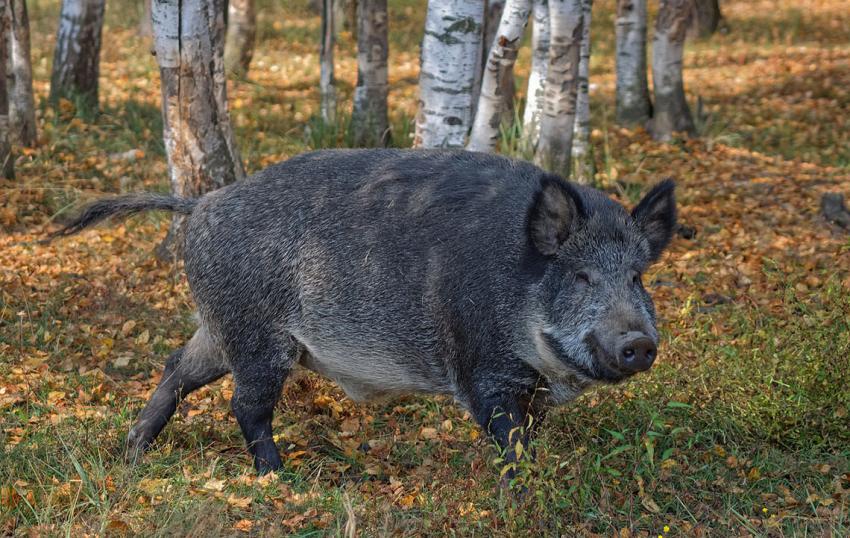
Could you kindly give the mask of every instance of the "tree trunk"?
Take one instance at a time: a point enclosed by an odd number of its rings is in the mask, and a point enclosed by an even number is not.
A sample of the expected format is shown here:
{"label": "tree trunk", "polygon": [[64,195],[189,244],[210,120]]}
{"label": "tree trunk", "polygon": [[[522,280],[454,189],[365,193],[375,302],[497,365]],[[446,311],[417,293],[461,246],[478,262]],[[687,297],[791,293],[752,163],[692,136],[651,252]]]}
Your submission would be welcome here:
{"label": "tree trunk", "polygon": [[388,84],[388,25],[387,0],[359,0],[358,5],[358,72],[357,85],[354,92],[352,118],[354,133],[354,145],[359,146],[385,146],[389,139],[387,108]]}
{"label": "tree trunk", "polygon": [[152,0],[142,0],[142,12],[137,29],[137,34],[141,37],[152,37],[153,33],[151,19],[151,4]]}
{"label": "tree trunk", "polygon": [[578,68],[582,37],[582,9],[581,0],[549,0],[550,14],[550,48],[539,139],[534,163],[569,178],[570,172],[570,162],[575,119],[578,84]]}
{"label": "tree trunk", "polygon": [[695,126],[685,97],[682,74],[683,51],[687,30],[691,23],[694,13],[693,0],[661,0],[656,21],[652,63],[655,104],[650,130],[656,140],[669,141],[673,132],[685,132],[695,135]]}
{"label": "tree trunk", "polygon": [[87,108],[96,109],[98,102],[98,89],[99,61],[105,0],[63,0],[53,62],[50,93],[50,101],[55,103],[61,97],[72,99],[79,98],[82,105]]}
{"label": "tree trunk", "polygon": [[696,0],[695,3],[696,12],[688,31],[688,38],[707,38],[717,31],[722,19],[722,15],[719,4],[719,0]]}
{"label": "tree trunk", "polygon": [[353,40],[358,40],[358,0],[345,0],[343,9],[344,13],[344,21],[343,28],[351,32]]}
{"label": "tree trunk", "polygon": [[647,9],[646,0],[617,0],[616,32],[616,120],[621,125],[630,127],[637,126],[645,126],[652,114],[652,107],[649,96],[647,77],[646,43],[647,21]]}
{"label": "tree trunk", "polygon": [[37,138],[32,78],[29,23],[27,9],[25,0],[7,0],[11,29],[9,33],[7,71],[10,131],[9,138],[13,143],[31,147],[36,144]]}
{"label": "tree trunk", "polygon": [[13,159],[9,137],[9,106],[6,79],[6,71],[9,54],[8,44],[10,40],[11,27],[7,0],[0,0],[0,176],[11,180],[14,176]]}
{"label": "tree trunk", "polygon": [[254,6],[254,0],[230,0],[228,6],[227,35],[225,49],[225,65],[228,71],[243,77],[248,71],[254,50],[256,34],[256,14]]}
{"label": "tree trunk", "polygon": [[346,28],[347,0],[334,0],[333,5],[333,29],[335,36],[340,35]]}
{"label": "tree trunk", "polygon": [[495,150],[500,134],[500,129],[505,109],[504,80],[511,75],[531,9],[531,0],[508,0],[504,8],[500,24],[492,42],[483,76],[480,95],[467,149],[474,151],[491,152]]}
{"label": "tree trunk", "polygon": [[[155,50],[161,77],[163,128],[163,136],[169,164],[172,192],[180,197],[196,197],[245,177],[244,169],[233,139],[226,98],[226,82],[223,58],[224,28],[224,0],[153,0],[152,12]],[[182,252],[184,216],[175,216],[168,234],[156,251],[161,259],[171,259]]]}
{"label": "tree trunk", "polygon": [[548,0],[533,0],[533,25],[531,46],[532,50],[532,63],[528,81],[526,104],[523,119],[523,137],[532,149],[536,147],[539,135],[540,120],[543,106],[546,75],[548,70],[550,35],[550,28]]}
{"label": "tree trunk", "polygon": [[592,0],[582,0],[583,28],[578,75],[578,90],[574,131],[574,140],[572,150],[575,172],[575,179],[578,183],[589,184],[593,181],[593,156],[591,152],[590,137],[590,112],[589,85],[589,65],[591,50],[591,40]]}
{"label": "tree trunk", "polygon": [[[487,67],[488,58],[498,30],[505,7],[505,0],[486,0],[484,28],[482,46],[481,69],[476,80],[475,92],[473,96],[473,104],[472,117],[475,117],[479,100],[483,75]],[[502,123],[508,123],[512,121],[514,116],[514,105],[516,90],[514,72],[511,70],[503,74],[500,84],[500,93],[503,97],[504,103],[502,107]]]}
{"label": "tree trunk", "polygon": [[335,16],[334,2],[338,0],[323,0],[321,27],[320,72],[320,108],[323,121],[327,124],[333,124],[336,120],[336,110],[337,104],[334,72]]}
{"label": "tree trunk", "polygon": [[476,75],[480,70],[480,60],[484,11],[484,0],[429,0],[421,55],[419,111],[417,115],[414,145],[418,147],[464,147],[472,118],[472,98]]}

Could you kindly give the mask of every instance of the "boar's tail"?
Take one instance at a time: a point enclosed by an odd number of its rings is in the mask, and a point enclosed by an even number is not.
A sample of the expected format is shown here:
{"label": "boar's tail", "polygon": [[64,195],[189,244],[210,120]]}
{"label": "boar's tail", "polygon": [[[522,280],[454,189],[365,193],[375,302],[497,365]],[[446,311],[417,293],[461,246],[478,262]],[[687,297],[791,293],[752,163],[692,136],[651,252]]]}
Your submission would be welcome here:
{"label": "boar's tail", "polygon": [[186,214],[191,214],[198,201],[194,199],[180,198],[162,194],[142,193],[120,196],[96,201],[85,208],[81,214],[62,228],[50,234],[49,238],[72,235],[109,217],[123,217],[147,210],[163,210]]}

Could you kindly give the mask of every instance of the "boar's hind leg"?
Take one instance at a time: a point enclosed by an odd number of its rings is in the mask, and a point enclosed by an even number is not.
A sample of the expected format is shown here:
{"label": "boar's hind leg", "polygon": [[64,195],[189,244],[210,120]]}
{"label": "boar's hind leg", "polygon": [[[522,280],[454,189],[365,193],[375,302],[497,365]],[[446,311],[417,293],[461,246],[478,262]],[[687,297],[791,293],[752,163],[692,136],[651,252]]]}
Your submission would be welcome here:
{"label": "boar's hind leg", "polygon": [[178,404],[189,393],[221,377],[229,371],[224,355],[212,342],[205,328],[201,326],[186,346],[175,351],[168,359],[159,384],[128,435],[127,444],[127,458],[134,463],[144,450],[148,448],[175,412]]}
{"label": "boar's hind leg", "polygon": [[235,387],[231,402],[231,406],[246,440],[247,447],[253,456],[256,470],[261,475],[280,468],[282,463],[273,438],[272,427],[273,412],[280,395],[283,384],[294,364],[298,349],[297,343],[293,339],[282,347],[276,342],[264,342],[260,349],[252,353],[245,352],[233,358],[232,364]]}

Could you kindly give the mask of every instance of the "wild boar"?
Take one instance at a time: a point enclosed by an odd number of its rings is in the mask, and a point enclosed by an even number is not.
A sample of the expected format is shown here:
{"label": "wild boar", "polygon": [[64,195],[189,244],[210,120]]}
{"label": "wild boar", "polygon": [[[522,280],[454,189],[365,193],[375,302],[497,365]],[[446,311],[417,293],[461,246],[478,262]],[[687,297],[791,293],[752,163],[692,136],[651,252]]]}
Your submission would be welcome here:
{"label": "wild boar", "polygon": [[260,474],[279,468],[282,462],[272,436],[272,414],[288,374],[297,363],[332,379],[355,401],[409,393],[450,394],[505,451],[508,462],[516,457],[509,435],[531,415],[539,420],[547,407],[568,402],[594,383],[615,383],[652,366],[659,342],[653,302],[640,278],[671,240],[676,220],[674,183],[668,179],[653,187],[630,213],[600,191],[568,182],[525,162],[470,151],[382,150],[321,150],[301,155],[194,200],[151,194],[129,195],[95,202],[56,235],[69,235],[103,219],[151,209],[174,211],[187,215],[184,252],[186,273],[198,311],[199,327],[191,339],[168,358],[161,381],[128,437],[128,453],[134,458],[152,443],[186,394],[231,372],[236,383],[231,405]]}

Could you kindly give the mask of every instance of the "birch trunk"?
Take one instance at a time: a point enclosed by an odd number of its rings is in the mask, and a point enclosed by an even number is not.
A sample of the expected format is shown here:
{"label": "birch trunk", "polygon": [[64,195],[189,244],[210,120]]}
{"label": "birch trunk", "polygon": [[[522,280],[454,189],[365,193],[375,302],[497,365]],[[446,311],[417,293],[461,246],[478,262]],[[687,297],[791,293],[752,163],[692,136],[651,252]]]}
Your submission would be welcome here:
{"label": "birch trunk", "polygon": [[9,137],[12,143],[31,147],[36,144],[37,136],[33,90],[29,23],[27,9],[25,0],[7,0],[7,7],[11,29],[7,46],[7,52],[9,56],[7,63],[7,88],[9,104],[9,118],[10,126]]}
{"label": "birch trunk", "polygon": [[538,143],[540,120],[543,106],[546,75],[548,70],[550,35],[550,29],[548,0],[534,0],[533,5],[532,54],[532,63],[528,81],[526,103],[523,118],[523,136],[530,147],[534,149]]}
{"label": "birch trunk", "polygon": [[151,0],[142,0],[142,13],[137,28],[137,34],[141,37],[152,37],[153,33],[151,19]]}
{"label": "birch trunk", "polygon": [[50,102],[56,102],[60,97],[73,98],[78,97],[85,107],[96,109],[98,102],[98,89],[99,61],[105,0],[63,0],[53,62],[50,93]]}
{"label": "birch trunk", "polygon": [[[491,48],[496,37],[505,7],[505,0],[486,0],[485,18],[482,47],[481,68],[476,80],[475,92],[473,96],[473,104],[472,117],[474,118],[477,111],[483,75],[486,68]],[[501,78],[500,91],[504,101],[502,117],[502,123],[510,122],[514,117],[515,83],[514,71],[510,70]]]}
{"label": "birch trunk", "polygon": [[337,102],[334,75],[335,13],[334,4],[336,0],[323,0],[322,9],[321,32],[320,65],[320,108],[323,121],[327,124],[335,123]]}
{"label": "birch trunk", "polygon": [[569,177],[578,85],[578,68],[582,36],[582,9],[581,0],[549,0],[550,14],[550,40],[549,63],[545,85],[544,100],[535,163],[554,172]]}
{"label": "birch trunk", "polygon": [[[244,178],[245,172],[235,145],[227,108],[226,85],[223,56],[224,28],[224,0],[154,0],[152,7],[155,53],[160,68],[162,97],[163,135],[168,159],[172,191],[177,196],[194,197]],[[160,258],[170,259],[182,251],[184,216],[175,216],[166,238],[156,251]]]}
{"label": "birch trunk", "polygon": [[696,11],[688,31],[688,38],[705,38],[709,37],[716,32],[721,23],[722,17],[718,0],[695,0],[695,7]]}
{"label": "birch trunk", "polygon": [[647,23],[647,9],[646,0],[617,0],[616,32],[616,119],[619,124],[625,126],[645,126],[652,114],[652,107],[649,96],[647,77],[646,41]]}
{"label": "birch trunk", "polygon": [[421,55],[419,111],[417,115],[414,145],[418,147],[464,147],[472,118],[472,99],[476,74],[480,69],[484,7],[484,0],[429,0]]}
{"label": "birch trunk", "polygon": [[506,105],[504,91],[504,80],[512,74],[518,51],[531,9],[531,0],[509,0],[505,5],[501,20],[491,46],[483,75],[480,95],[467,149],[472,151],[491,152],[495,150],[500,134],[500,129]]}
{"label": "birch trunk", "polygon": [[578,75],[578,89],[576,109],[576,117],[574,129],[574,140],[572,150],[576,182],[584,184],[591,184],[593,177],[593,158],[590,143],[590,112],[589,85],[589,65],[591,50],[591,40],[592,0],[582,0],[582,37]]}
{"label": "birch trunk", "polygon": [[694,14],[693,0],[661,0],[656,21],[652,63],[655,106],[649,131],[656,140],[667,141],[671,139],[673,132],[685,132],[695,135],[695,126],[685,97],[682,74],[683,51],[686,35]]}
{"label": "birch trunk", "polygon": [[0,174],[7,179],[14,178],[13,159],[9,137],[9,106],[6,79],[6,71],[9,54],[8,44],[10,39],[11,27],[7,0],[0,0]]}
{"label": "birch trunk", "polygon": [[357,83],[354,93],[352,118],[354,133],[354,145],[359,146],[385,146],[389,140],[387,110],[388,84],[388,23],[387,0],[361,0],[357,3],[358,19],[357,39],[358,43],[358,74]]}
{"label": "birch trunk", "polygon": [[243,76],[248,72],[254,50],[256,35],[256,13],[253,0],[230,0],[228,4],[228,10],[227,33],[225,49],[225,65],[228,71]]}

